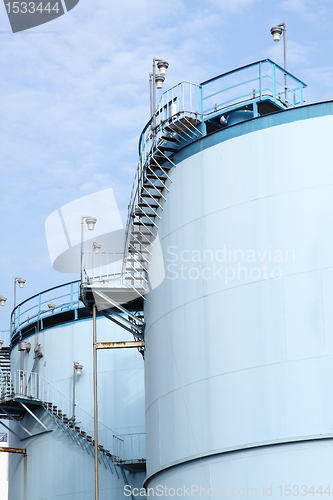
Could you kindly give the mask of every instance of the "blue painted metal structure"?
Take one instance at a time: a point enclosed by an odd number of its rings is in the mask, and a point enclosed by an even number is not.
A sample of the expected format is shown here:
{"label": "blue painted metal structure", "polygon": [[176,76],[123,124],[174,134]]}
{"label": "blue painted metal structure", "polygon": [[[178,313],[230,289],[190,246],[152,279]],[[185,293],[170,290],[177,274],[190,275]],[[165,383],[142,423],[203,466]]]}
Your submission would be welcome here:
{"label": "blue painted metal structure", "polygon": [[[162,94],[156,110],[156,131],[152,131],[153,119],[149,121],[142,132],[139,141],[139,161],[131,194],[126,229],[123,274],[126,278],[127,256],[136,261],[132,267],[133,275],[143,288],[139,293],[143,295],[148,292],[146,273],[148,259],[143,258],[146,262],[140,267],[140,253],[136,252],[140,244],[135,235],[138,224],[149,236],[149,242],[147,236],[142,236],[149,254],[148,245],[152,243],[154,231],[158,226],[166,197],[161,191],[157,193],[163,184],[165,194],[169,189],[168,184],[172,182],[167,170],[176,166],[172,159],[174,154],[206,136],[225,128],[228,122],[228,116],[241,110],[250,111],[254,119],[267,114],[282,110],[291,109],[304,104],[303,92],[306,84],[269,59],[264,60],[238,68],[208,80],[199,85],[184,81]],[[284,74],[288,75],[288,87],[284,85]],[[240,118],[233,117],[233,123]]]}
{"label": "blue painted metal structure", "polygon": [[[22,339],[22,330],[32,324],[39,323],[39,329],[43,331],[44,325],[44,319],[50,317],[54,318],[57,317],[61,322],[61,316],[56,316],[68,311],[73,311],[73,319],[78,320],[78,309],[84,308],[84,304],[79,300],[80,292],[80,279],[50,288],[31,297],[20,303],[12,312],[11,317],[10,328],[11,342],[12,344]],[[50,308],[48,304],[55,304]]]}
{"label": "blue painted metal structure", "polygon": [[[92,314],[80,300],[80,281],[76,280],[44,291],[22,302],[12,313],[12,323],[15,316],[15,326],[11,324],[11,373],[0,370],[0,413],[10,421],[4,425],[10,432],[9,440],[12,447],[22,447],[22,439],[29,457],[9,457],[9,500],[24,498],[31,500],[56,498],[60,496],[90,500],[94,486],[94,434],[92,374]],[[143,374],[143,361],[138,351],[133,350],[109,353],[100,352],[98,359],[99,416],[98,421],[99,445],[100,499],[107,500],[112,494],[117,498],[123,498],[124,485],[142,486],[145,466],[145,440]],[[131,334],[98,312],[97,319],[97,338],[104,341],[121,341],[134,339]],[[82,374],[73,377],[73,364],[76,360],[83,364]],[[76,396],[73,400],[74,385]]]}

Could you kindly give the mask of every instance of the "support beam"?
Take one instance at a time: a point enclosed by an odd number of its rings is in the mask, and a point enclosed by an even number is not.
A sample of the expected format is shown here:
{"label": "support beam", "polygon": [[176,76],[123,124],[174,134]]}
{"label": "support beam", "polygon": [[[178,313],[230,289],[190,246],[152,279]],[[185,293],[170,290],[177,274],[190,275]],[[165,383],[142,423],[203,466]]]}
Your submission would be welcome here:
{"label": "support beam", "polygon": [[[121,314],[116,313],[113,315],[109,314],[105,311],[101,311],[103,315],[133,335],[134,333],[132,328],[133,324],[120,315]],[[143,334],[136,331],[134,335],[140,338],[143,338]],[[122,321],[117,321],[120,319]]]}
{"label": "support beam", "polygon": [[5,427],[8,431],[15,435],[18,439],[21,439],[20,435],[18,434],[14,431],[2,421],[0,419],[0,424]]}
{"label": "support beam", "polygon": [[2,452],[13,453],[26,455],[26,449],[13,448],[5,447],[0,447],[0,452]]}
{"label": "support beam", "polygon": [[96,343],[96,349],[105,349],[124,348],[133,348],[142,347],[146,346],[144,341],[125,341],[123,342],[100,342]]}
{"label": "support beam", "polygon": [[1,410],[5,413],[6,413],[9,418],[13,421],[22,429],[31,437],[32,435],[21,423],[14,418],[12,416],[9,412],[5,410],[3,406],[2,405]]}
{"label": "support beam", "polygon": [[114,308],[116,308],[133,320],[136,323],[132,323],[124,318],[123,319],[128,323],[131,328],[136,330],[138,333],[142,333],[142,331],[144,327],[144,322],[143,322],[138,318],[112,299],[102,292],[98,290],[93,290],[93,293],[97,295],[107,302]]}
{"label": "support beam", "polygon": [[48,430],[47,428],[41,421],[21,400],[20,402],[21,406],[39,423],[47,432]]}

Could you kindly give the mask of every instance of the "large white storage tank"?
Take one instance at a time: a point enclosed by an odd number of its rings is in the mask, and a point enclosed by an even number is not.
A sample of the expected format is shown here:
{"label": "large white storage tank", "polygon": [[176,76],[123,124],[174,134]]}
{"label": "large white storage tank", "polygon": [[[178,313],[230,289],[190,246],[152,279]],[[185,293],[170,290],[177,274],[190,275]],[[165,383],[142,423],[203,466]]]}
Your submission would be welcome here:
{"label": "large white storage tank", "polygon": [[[203,136],[173,154],[167,193],[157,231],[163,253],[165,276],[164,281],[147,295],[145,307],[146,331],[145,379],[146,383],[147,468],[146,487],[184,496],[285,496],[329,492],[333,454],[333,404],[330,395],[333,388],[333,284],[333,181],[331,132],[333,125],[333,102],[328,102],[285,110],[252,118]],[[150,277],[159,273],[160,262],[153,259],[149,269]]]}
{"label": "large white storage tank", "polygon": [[[9,500],[71,499],[90,500],[94,497],[94,424],[92,347],[93,335],[93,324],[91,315],[79,300],[79,283],[75,282],[42,292],[22,303],[16,311],[16,331],[12,334],[11,353],[11,372],[6,389],[2,381],[2,400],[1,407],[17,420],[10,423],[9,444],[11,448],[26,449],[26,455],[9,454]],[[119,349],[114,353],[104,349],[98,353],[98,442],[100,446],[99,459],[99,499],[123,498],[125,485],[141,488],[144,478],[145,436],[143,359],[137,350]],[[98,313],[97,320],[97,340],[102,341],[122,341],[133,337]],[[73,368],[75,362],[81,366],[81,373]],[[72,426],[71,421],[74,414],[75,420]],[[73,383],[75,387],[75,398],[73,391]]]}

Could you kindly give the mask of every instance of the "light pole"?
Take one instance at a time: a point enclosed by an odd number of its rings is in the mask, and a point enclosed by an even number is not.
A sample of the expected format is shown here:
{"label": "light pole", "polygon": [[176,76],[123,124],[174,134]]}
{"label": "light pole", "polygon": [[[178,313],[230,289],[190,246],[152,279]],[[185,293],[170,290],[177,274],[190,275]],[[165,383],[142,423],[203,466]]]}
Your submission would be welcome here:
{"label": "light pole", "polygon": [[[154,140],[156,136],[156,89],[162,89],[165,78],[166,71],[169,65],[166,61],[157,58],[153,58],[153,72],[149,74],[150,90],[150,102],[151,116],[153,119],[152,131]],[[159,73],[156,73],[156,66],[158,67]]]}
{"label": "light pole", "polygon": [[71,421],[74,422],[75,422],[75,405],[76,407],[75,398],[75,375],[81,375],[82,373],[83,365],[75,361],[74,364],[73,369],[74,367],[73,374],[73,407]]}
{"label": "light pole", "polygon": [[[0,295],[0,306],[4,306],[7,299],[7,298],[2,295]],[[0,339],[0,351],[2,348],[2,346],[4,342],[4,340]]]}
{"label": "light pole", "polygon": [[[284,55],[284,70],[287,71],[287,62],[286,41],[286,25],[283,21],[283,23],[273,27],[270,31],[273,37],[273,41],[278,42],[280,41],[281,34],[283,33]],[[285,72],[284,77],[285,95],[285,99],[286,103],[288,106],[287,85],[287,75]]]}
{"label": "light pole", "polygon": [[15,277],[14,280],[14,307],[13,326],[13,331],[15,331],[16,327],[16,310],[15,312],[16,304],[16,286],[17,282],[19,284],[19,288],[23,288],[26,281],[26,280],[21,277]]}
{"label": "light pole", "polygon": [[83,269],[83,250],[84,230],[84,221],[86,221],[87,226],[90,231],[94,230],[94,227],[97,221],[97,219],[93,217],[89,216],[81,216],[81,296],[82,294],[82,289]]}

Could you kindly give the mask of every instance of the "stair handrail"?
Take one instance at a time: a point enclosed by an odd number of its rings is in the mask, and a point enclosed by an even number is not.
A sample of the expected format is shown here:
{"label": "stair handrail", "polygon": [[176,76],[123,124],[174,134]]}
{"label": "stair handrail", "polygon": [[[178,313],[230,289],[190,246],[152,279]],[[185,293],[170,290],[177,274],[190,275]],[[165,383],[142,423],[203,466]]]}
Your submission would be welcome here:
{"label": "stair handrail", "polygon": [[[5,394],[4,400],[9,399],[18,398],[31,401],[38,401],[43,404],[49,403],[65,414],[70,419],[72,418],[73,400],[64,394],[40,374],[21,370],[13,370],[5,377],[0,375],[0,393],[2,397]],[[98,425],[99,438],[100,444],[103,444],[104,448],[109,450],[114,456],[123,458],[124,448],[124,437],[99,420]],[[75,402],[75,418],[74,422],[85,432],[93,437],[94,421],[94,417]]]}

